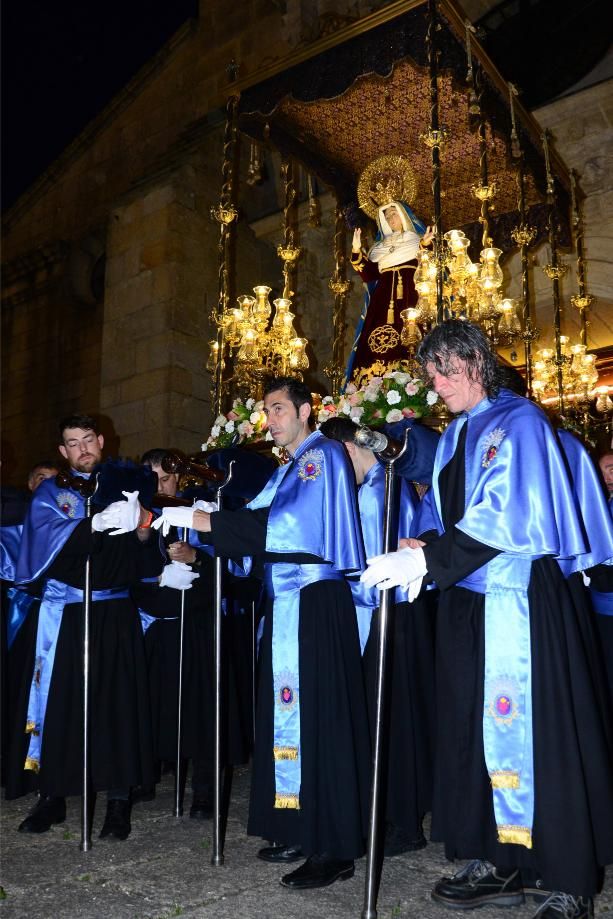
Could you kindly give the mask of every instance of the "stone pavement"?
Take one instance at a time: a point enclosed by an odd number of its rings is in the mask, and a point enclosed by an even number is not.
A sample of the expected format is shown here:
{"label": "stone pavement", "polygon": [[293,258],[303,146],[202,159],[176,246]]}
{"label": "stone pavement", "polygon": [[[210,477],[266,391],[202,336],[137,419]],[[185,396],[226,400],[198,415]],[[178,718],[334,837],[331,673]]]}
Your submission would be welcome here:
{"label": "stone pavement", "polygon": [[[132,816],[133,832],[126,842],[97,839],[105,808],[104,795],[98,805],[94,822],[93,845],[89,853],[80,853],[80,800],[70,798],[66,823],[38,837],[14,831],[35,801],[30,797],[2,803],[2,885],[7,897],[0,902],[0,915],[6,919],[160,919],[182,916],[191,919],[346,919],[359,919],[363,905],[365,859],[358,861],[354,878],[317,891],[293,892],[280,886],[278,880],[287,869],[267,864],[254,857],[260,841],[245,834],[250,771],[245,767],[235,769],[222,867],[211,867],[212,823],[188,819],[190,792],[186,796],[186,816],[177,820],[172,815],[174,796],[172,775],[164,777],[154,801],[136,804]],[[454,870],[444,857],[441,845],[430,845],[421,851],[385,860],[378,904],[378,919],[450,919],[455,914],[438,906],[429,898],[432,885],[443,874]],[[516,909],[482,908],[475,915],[480,919],[530,919],[536,907],[531,901]],[[596,913],[597,919],[613,919],[613,877],[610,872],[604,894],[599,898]]]}

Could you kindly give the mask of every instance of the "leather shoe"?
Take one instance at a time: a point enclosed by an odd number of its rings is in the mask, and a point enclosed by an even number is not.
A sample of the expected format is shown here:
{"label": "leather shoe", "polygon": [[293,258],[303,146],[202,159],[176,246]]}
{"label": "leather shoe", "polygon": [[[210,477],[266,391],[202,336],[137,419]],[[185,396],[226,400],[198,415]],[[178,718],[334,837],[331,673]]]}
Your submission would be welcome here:
{"label": "leather shoe", "polygon": [[331,885],[337,880],[344,880],[353,877],[355,868],[353,860],[343,860],[317,855],[308,858],[298,869],[282,877],[280,883],[284,886],[298,890],[319,888]]}
{"label": "leather shoe", "polygon": [[304,855],[300,846],[287,846],[283,844],[272,843],[272,845],[261,849],[257,852],[257,857],[265,861],[275,863],[288,864],[303,859]]}
{"label": "leather shoe", "polygon": [[413,836],[401,827],[391,823],[387,823],[386,828],[384,844],[384,853],[385,857],[393,857],[409,851],[417,851],[427,847],[427,841],[421,829]]}
{"label": "leather shoe", "polygon": [[41,833],[48,831],[52,825],[63,823],[66,817],[66,809],[65,798],[61,797],[41,797],[32,811],[20,824],[18,828],[18,832]]}
{"label": "leather shoe", "polygon": [[189,815],[193,819],[204,820],[213,817],[213,802],[209,796],[194,793]]}
{"label": "leather shoe", "polygon": [[431,894],[432,899],[450,908],[470,909],[491,903],[501,906],[510,906],[522,904],[524,899],[520,874],[517,869],[507,876],[500,875],[492,864],[484,860],[473,860],[451,878],[445,877],[436,884]]}
{"label": "leather shoe", "polygon": [[131,831],[130,815],[131,809],[129,801],[121,799],[110,799],[107,803],[107,809],[104,823],[99,835],[100,838],[108,837],[123,840],[127,838]]}

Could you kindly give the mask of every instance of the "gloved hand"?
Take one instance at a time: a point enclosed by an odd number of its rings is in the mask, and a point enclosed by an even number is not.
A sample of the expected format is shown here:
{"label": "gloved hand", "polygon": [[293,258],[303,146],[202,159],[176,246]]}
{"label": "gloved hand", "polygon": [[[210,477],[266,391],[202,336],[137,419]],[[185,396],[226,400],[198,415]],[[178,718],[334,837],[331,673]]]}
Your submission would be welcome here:
{"label": "gloved hand", "polygon": [[192,528],[194,507],[167,507],[162,510],[161,514],[151,525],[152,529],[159,529],[161,526],[163,536],[167,535],[171,526],[179,528]]}
{"label": "gloved hand", "polygon": [[140,517],[140,507],[138,499],[139,491],[130,492],[123,491],[126,500],[113,502],[102,511],[92,516],[92,530],[100,532],[112,529],[111,535],[118,535],[133,531],[137,528]]}
{"label": "gloved hand", "polygon": [[164,567],[159,583],[161,587],[169,587],[181,590],[186,590],[191,589],[193,581],[201,576],[197,573],[192,571],[188,565],[181,562],[173,561]]}
{"label": "gloved hand", "polygon": [[588,575],[586,571],[581,571],[581,574],[584,586],[589,589],[591,583],[591,579],[589,575]]}
{"label": "gloved hand", "polygon": [[412,602],[419,591],[423,577],[427,572],[427,568],[423,548],[412,549],[407,547],[396,552],[392,552],[367,559],[368,567],[361,575],[360,580],[368,587],[377,586],[380,591],[395,587],[399,587],[406,591],[411,583],[419,580],[419,585],[415,585],[409,593],[409,602]]}
{"label": "gloved hand", "polygon": [[199,499],[194,502],[192,510],[199,510],[207,513],[211,513],[216,512],[218,508],[216,503]]}

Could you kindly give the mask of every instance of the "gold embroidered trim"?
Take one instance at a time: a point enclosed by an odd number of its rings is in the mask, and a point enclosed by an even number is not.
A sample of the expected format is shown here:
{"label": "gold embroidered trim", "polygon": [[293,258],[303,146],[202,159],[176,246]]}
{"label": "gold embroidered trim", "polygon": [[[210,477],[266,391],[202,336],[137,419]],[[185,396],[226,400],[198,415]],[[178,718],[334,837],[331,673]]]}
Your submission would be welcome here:
{"label": "gold embroidered trim", "polygon": [[24,770],[28,770],[37,773],[39,772],[40,766],[39,761],[32,757],[28,756],[25,761]]}
{"label": "gold embroidered trim", "polygon": [[289,746],[275,746],[273,749],[274,760],[277,761],[286,760],[290,760],[294,761],[298,760],[298,748]]}
{"label": "gold embroidered trim", "polygon": [[358,253],[352,252],[351,257],[351,264],[354,269],[359,272],[363,269],[366,263],[366,260],[362,252]]}
{"label": "gold embroidered trim", "polygon": [[275,798],[275,808],[284,809],[300,809],[299,798],[297,794],[284,794],[276,793]]}
{"label": "gold embroidered trim", "polygon": [[27,734],[33,733],[35,728],[35,722],[30,721],[26,723],[25,732]]}
{"label": "gold embroidered trim", "polygon": [[516,789],[520,788],[520,780],[519,775],[517,772],[509,770],[498,770],[490,774],[491,783],[493,788],[498,788],[502,789],[507,788]]}
{"label": "gold embroidered trim", "polygon": [[532,837],[531,830],[525,827],[508,825],[498,827],[498,841],[501,843],[509,843],[521,845],[529,849],[532,849]]}
{"label": "gold embroidered trim", "polygon": [[401,265],[392,266],[385,268],[380,268],[379,271],[380,274],[389,273],[390,271],[395,272],[406,269],[415,271],[417,267],[416,261],[412,260],[412,261],[400,264]]}

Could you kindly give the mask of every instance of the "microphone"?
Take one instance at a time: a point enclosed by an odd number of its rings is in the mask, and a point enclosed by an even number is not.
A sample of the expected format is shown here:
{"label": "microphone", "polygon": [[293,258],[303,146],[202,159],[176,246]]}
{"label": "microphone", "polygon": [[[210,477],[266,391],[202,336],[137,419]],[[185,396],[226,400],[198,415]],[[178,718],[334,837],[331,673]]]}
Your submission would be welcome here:
{"label": "microphone", "polygon": [[393,459],[403,450],[404,444],[397,440],[391,438],[379,431],[373,430],[364,426],[358,426],[355,431],[354,442],[358,446],[371,450],[383,459]]}

